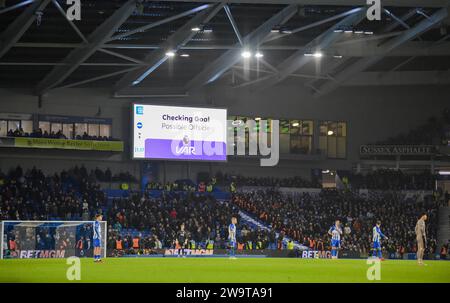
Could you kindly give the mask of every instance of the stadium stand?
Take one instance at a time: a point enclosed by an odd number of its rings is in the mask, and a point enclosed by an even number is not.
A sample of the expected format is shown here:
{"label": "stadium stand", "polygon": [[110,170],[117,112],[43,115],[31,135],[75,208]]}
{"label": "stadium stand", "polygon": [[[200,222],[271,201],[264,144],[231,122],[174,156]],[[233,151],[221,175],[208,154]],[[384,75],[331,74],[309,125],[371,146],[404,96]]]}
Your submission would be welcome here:
{"label": "stadium stand", "polygon": [[[215,249],[227,249],[228,223],[231,216],[238,213],[239,209],[228,201],[218,201],[211,196],[202,196],[192,193],[184,197],[172,192],[161,198],[142,198],[135,196],[125,199],[115,199],[112,204],[107,217],[110,224],[108,243],[108,247],[117,251],[116,241],[123,239],[123,251],[129,254],[135,254],[139,252],[131,246],[132,239],[137,238],[139,242],[139,250],[155,249],[160,246],[164,248],[175,248],[174,240],[181,224],[184,223],[189,239],[189,248],[207,248],[209,243]],[[238,242],[243,244],[243,249],[262,249],[275,247],[276,236],[274,232],[261,229],[241,223],[238,238]]]}
{"label": "stadium stand", "polygon": [[428,171],[425,171],[417,173],[406,173],[400,170],[394,170],[381,169],[371,172],[357,174],[355,173],[345,174],[352,189],[371,189],[394,190],[432,190],[435,185],[436,177]]}
{"label": "stadium stand", "polygon": [[[425,209],[430,215],[428,227],[429,241],[429,252],[438,252],[440,248],[436,247],[437,211],[439,205],[431,196],[420,202],[418,197],[407,197],[399,192],[379,191],[366,196],[350,191],[323,190],[318,195],[306,193],[284,194],[275,189],[269,189],[279,180],[263,178],[261,183],[253,177],[249,184],[269,184],[266,190],[234,193],[231,201],[219,201],[211,194],[201,194],[193,187],[188,191],[163,190],[159,196],[151,196],[156,184],[150,186],[145,196],[134,194],[128,197],[108,199],[96,180],[112,179],[110,171],[103,172],[99,169],[89,172],[83,167],[77,167],[52,175],[44,175],[41,170],[34,168],[25,172],[19,167],[6,174],[0,173],[0,190],[1,196],[0,219],[7,220],[90,220],[96,212],[104,212],[108,223],[108,248],[115,249],[117,240],[123,240],[123,252],[136,253],[131,244],[134,238],[139,237],[139,249],[173,248],[176,232],[184,222],[193,246],[205,248],[211,242],[215,248],[225,249],[227,245],[227,228],[230,217],[242,211],[270,228],[264,229],[248,222],[241,222],[238,238],[244,249],[284,249],[283,240],[286,236],[300,244],[315,250],[328,249],[329,241],[326,231],[336,217],[340,218],[345,226],[344,248],[362,254],[369,253],[370,235],[374,220],[382,219],[384,231],[393,239],[385,243],[387,251],[399,255],[416,250],[413,231],[416,215]],[[395,185],[398,179],[396,174],[379,174],[380,178]],[[400,189],[400,185],[388,189]],[[387,189],[382,186],[368,187]],[[407,184],[411,181],[400,179]]]}
{"label": "stadium stand", "polygon": [[[7,133],[7,137],[24,137],[39,138],[62,139],[68,139],[61,130],[56,132],[52,131],[52,132],[43,131],[40,128],[30,133],[24,132],[23,128],[18,128],[15,130],[10,129]],[[115,139],[110,136],[109,137],[105,136],[90,136],[85,131],[83,135],[77,135],[74,139],[81,140],[87,140],[110,141],[115,141],[118,139]]]}
{"label": "stadium stand", "polygon": [[[212,240],[218,243],[224,243],[226,239],[227,233],[226,227],[230,217],[236,210],[231,207],[227,202],[221,203],[210,197],[190,195],[183,197],[178,194],[171,193],[161,198],[141,198],[135,195],[128,199],[118,199],[114,200],[107,216],[110,224],[112,224],[115,231],[120,233],[123,229],[128,230],[133,229],[137,231],[142,231],[147,230],[153,235],[157,236],[162,243],[163,247],[172,247],[174,243],[176,233],[179,229],[181,224],[184,223],[187,231],[191,234],[189,238],[197,243],[204,242],[208,240]],[[223,244],[217,244],[220,246],[226,246]]]}
{"label": "stadium stand", "polygon": [[348,232],[344,237],[344,247],[362,254],[366,254],[370,251],[369,247],[372,228],[376,220],[381,219],[383,223],[383,228],[387,234],[392,235],[392,240],[386,241],[386,249],[391,253],[401,254],[416,251],[415,240],[413,229],[417,214],[425,209],[430,215],[428,227],[429,241],[429,251],[434,252],[436,248],[436,235],[437,223],[436,212],[438,205],[432,199],[421,202],[411,199],[406,199],[398,193],[382,193],[368,197],[364,197],[353,193],[343,193],[331,190],[325,190],[319,195],[303,194],[287,195],[274,190],[266,190],[247,193],[239,193],[233,197],[233,202],[241,208],[252,214],[259,219],[268,223],[271,227],[309,247],[316,250],[329,245],[329,237],[326,232],[335,219],[339,218],[345,225]]}
{"label": "stadium stand", "polygon": [[98,212],[104,209],[107,203],[107,196],[98,182],[136,182],[135,178],[128,173],[120,173],[112,175],[110,170],[103,171],[98,168],[89,172],[84,166],[76,166],[60,173],[45,175],[41,170],[35,168],[25,171],[19,166],[5,174],[0,171],[0,189],[1,195],[0,218],[12,220],[89,220]]}
{"label": "stadium stand", "polygon": [[310,181],[298,176],[286,178],[264,177],[245,177],[240,175],[236,176],[230,176],[226,174],[217,174],[216,177],[219,184],[230,184],[231,182],[235,182],[237,186],[254,186],[277,187],[281,187],[314,188],[320,188],[321,186],[318,182]]}
{"label": "stadium stand", "polygon": [[4,220],[79,220],[93,217],[95,213],[105,205],[106,201],[106,197],[96,182],[87,177],[87,171],[83,168],[76,168],[53,175],[45,175],[41,170],[34,168],[24,172],[20,166],[6,174],[1,173],[0,179],[2,184],[0,188],[1,196],[0,218]]}

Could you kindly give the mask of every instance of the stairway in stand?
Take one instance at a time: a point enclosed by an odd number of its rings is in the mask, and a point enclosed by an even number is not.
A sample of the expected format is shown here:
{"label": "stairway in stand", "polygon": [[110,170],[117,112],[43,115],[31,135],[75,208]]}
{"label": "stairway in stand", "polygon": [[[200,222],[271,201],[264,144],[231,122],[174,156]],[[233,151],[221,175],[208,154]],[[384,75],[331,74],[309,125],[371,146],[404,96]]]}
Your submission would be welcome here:
{"label": "stairway in stand", "polygon": [[450,207],[440,207],[438,213],[438,223],[437,240],[438,248],[447,243],[450,239]]}

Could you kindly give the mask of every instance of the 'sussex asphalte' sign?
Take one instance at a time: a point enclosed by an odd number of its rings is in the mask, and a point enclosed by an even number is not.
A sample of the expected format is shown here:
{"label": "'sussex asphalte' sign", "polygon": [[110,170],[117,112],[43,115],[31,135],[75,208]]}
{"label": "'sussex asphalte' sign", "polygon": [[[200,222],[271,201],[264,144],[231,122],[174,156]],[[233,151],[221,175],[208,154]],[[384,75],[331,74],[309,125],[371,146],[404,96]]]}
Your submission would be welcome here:
{"label": "'sussex asphalte' sign", "polygon": [[375,156],[380,155],[431,155],[435,154],[435,147],[430,145],[361,145],[360,148],[360,155]]}

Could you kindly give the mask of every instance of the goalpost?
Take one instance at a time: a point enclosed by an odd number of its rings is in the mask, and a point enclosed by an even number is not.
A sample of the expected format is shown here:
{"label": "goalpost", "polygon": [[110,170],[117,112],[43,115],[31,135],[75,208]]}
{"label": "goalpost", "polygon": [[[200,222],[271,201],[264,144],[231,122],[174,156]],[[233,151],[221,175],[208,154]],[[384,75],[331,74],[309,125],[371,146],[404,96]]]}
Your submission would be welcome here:
{"label": "goalpost", "polygon": [[[93,257],[93,231],[94,221],[1,221],[0,230],[0,259],[47,258],[66,258],[74,256],[79,257]],[[107,221],[101,221],[101,245],[103,258],[106,258],[107,242]]]}

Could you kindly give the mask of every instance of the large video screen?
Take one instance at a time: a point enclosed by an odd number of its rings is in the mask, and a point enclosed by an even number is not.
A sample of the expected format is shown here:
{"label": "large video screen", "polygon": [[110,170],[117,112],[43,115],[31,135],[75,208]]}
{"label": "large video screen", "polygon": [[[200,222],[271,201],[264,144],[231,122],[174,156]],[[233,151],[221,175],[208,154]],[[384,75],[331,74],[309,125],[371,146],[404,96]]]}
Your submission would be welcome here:
{"label": "large video screen", "polygon": [[163,106],[155,105],[133,104],[133,158],[138,159],[159,159],[182,160],[213,161],[226,161],[227,124],[227,113],[226,109],[187,107]]}

